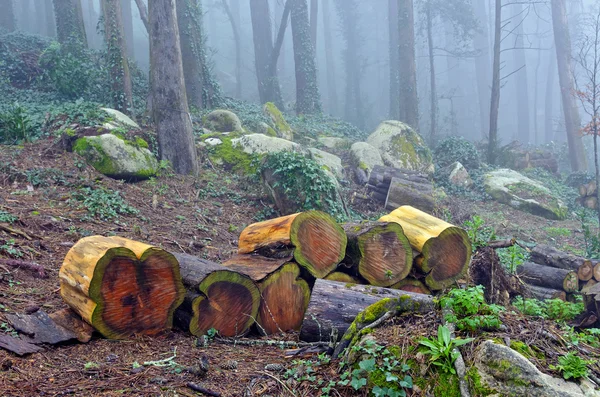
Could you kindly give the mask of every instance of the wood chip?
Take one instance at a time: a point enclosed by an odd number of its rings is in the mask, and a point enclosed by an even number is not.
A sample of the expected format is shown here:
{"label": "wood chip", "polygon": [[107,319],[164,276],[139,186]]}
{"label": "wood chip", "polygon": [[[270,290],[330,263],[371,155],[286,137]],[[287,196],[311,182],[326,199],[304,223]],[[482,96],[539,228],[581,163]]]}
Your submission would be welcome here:
{"label": "wood chip", "polygon": [[39,310],[32,315],[20,314],[6,314],[5,317],[15,330],[28,336],[27,342],[35,344],[40,344],[44,343],[55,344],[78,338],[76,334],[58,325],[42,310]]}

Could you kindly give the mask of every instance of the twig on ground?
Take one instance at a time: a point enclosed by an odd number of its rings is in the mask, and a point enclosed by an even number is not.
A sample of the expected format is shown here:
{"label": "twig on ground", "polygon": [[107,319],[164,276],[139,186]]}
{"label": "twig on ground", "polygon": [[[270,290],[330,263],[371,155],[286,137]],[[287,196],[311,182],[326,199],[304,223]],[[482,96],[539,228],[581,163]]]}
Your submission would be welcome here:
{"label": "twig on ground", "polygon": [[189,388],[195,391],[209,396],[216,397],[221,397],[221,393],[207,389],[197,384],[190,382],[189,382],[185,385]]}
{"label": "twig on ground", "polygon": [[20,268],[32,271],[35,275],[36,273],[38,278],[48,278],[44,268],[40,265],[36,263],[19,260],[14,259],[0,258],[0,264],[1,264],[15,268]]}

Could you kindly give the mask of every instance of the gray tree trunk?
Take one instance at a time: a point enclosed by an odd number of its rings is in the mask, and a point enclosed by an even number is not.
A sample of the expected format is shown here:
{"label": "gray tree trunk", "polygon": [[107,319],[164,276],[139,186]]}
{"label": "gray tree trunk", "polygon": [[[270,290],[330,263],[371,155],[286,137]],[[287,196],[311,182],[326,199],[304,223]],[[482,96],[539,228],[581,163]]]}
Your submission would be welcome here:
{"label": "gray tree trunk", "polygon": [[84,25],[82,8],[80,0],[53,0],[56,22],[57,37],[59,42],[63,44],[67,44],[74,40],[80,43],[82,46],[87,47],[87,42],[86,33]]}
{"label": "gray tree trunk", "polygon": [[125,41],[127,51],[127,55],[129,58],[134,59],[134,46],[135,48],[134,39],[133,21],[132,6],[132,0],[121,0],[122,14],[123,25]]}
{"label": "gray tree trunk", "polygon": [[299,114],[313,114],[321,112],[321,103],[317,80],[317,72],[314,48],[311,43],[309,17],[307,0],[289,0],[291,2],[291,22],[294,53],[296,84],[296,112]]}
{"label": "gray tree trunk", "polygon": [[562,99],[570,161],[571,165],[572,171],[587,171],[587,162],[580,133],[580,118],[573,94],[574,90],[574,85],[571,60],[572,56],[570,35],[569,32],[566,11],[565,0],[551,0],[553,26],[560,86]]}
{"label": "gray tree trunk", "polygon": [[335,60],[333,52],[333,45],[331,21],[331,16],[329,2],[325,1],[322,5],[323,6],[322,13],[324,32],[323,31],[324,36],[325,56],[328,93],[328,104],[329,112],[335,115],[339,114],[339,105],[337,91],[337,87],[335,75],[336,68],[335,64]]}
{"label": "gray tree trunk", "polygon": [[151,0],[149,4],[150,50],[150,79],[153,98],[153,113],[161,158],[171,162],[175,171],[180,174],[197,174],[199,170],[185,87],[175,0]]}
{"label": "gray tree trunk", "polygon": [[390,82],[390,111],[389,117],[394,120],[399,119],[400,102],[399,101],[400,88],[399,83],[399,61],[400,57],[399,48],[399,28],[397,14],[398,16],[398,0],[388,0],[389,49]]}
{"label": "gray tree trunk", "polygon": [[203,66],[206,60],[202,30],[202,13],[196,0],[177,0],[176,2],[178,23],[185,85],[188,104],[198,109],[204,109],[203,91],[204,83]]}
{"label": "gray tree trunk", "polygon": [[546,84],[545,99],[545,110],[544,121],[545,119],[544,127],[545,143],[550,143],[554,138],[554,117],[553,119],[555,84],[556,71],[557,60],[555,52],[553,48],[549,53],[548,68],[548,72]]}
{"label": "gray tree trunk", "polygon": [[122,18],[121,0],[102,0],[101,4],[104,18],[104,31],[107,50],[111,88],[112,107],[126,114],[132,114],[133,109],[132,100],[132,85],[127,56],[124,37]]}
{"label": "gray tree trunk", "polygon": [[516,106],[518,126],[517,131],[519,140],[527,144],[531,142],[530,127],[530,113],[529,100],[528,77],[525,52],[524,47],[524,38],[523,25],[519,19],[522,18],[523,5],[516,2],[513,6],[513,19],[517,24],[515,31],[516,37],[514,55],[514,70],[521,68],[516,74],[514,81],[516,85],[515,88],[517,93],[517,97],[515,102]]}
{"label": "gray tree trunk", "polygon": [[9,31],[15,31],[15,15],[14,11],[13,0],[0,0],[0,10],[4,10],[0,14],[0,27],[1,27]]}
{"label": "gray tree trunk", "polygon": [[493,59],[493,65],[492,88],[491,96],[490,119],[490,123],[488,139],[488,151],[487,155],[489,164],[494,164],[496,159],[498,142],[497,138],[498,126],[498,118],[500,98],[500,50],[502,29],[502,0],[495,0],[495,13],[494,36]]}
{"label": "gray tree trunk", "polygon": [[485,1],[474,1],[473,4],[475,16],[479,23],[479,30],[473,35],[473,42],[474,48],[478,53],[475,63],[476,74],[480,117],[480,134],[481,138],[485,138],[487,132],[489,127],[491,90],[490,89],[491,78],[490,73],[491,68],[489,50],[489,39],[488,20],[486,12]]}
{"label": "gray tree trunk", "polygon": [[419,130],[419,117],[417,87],[415,51],[414,16],[413,0],[400,0],[398,10],[399,36],[399,51],[400,55],[399,64],[399,87],[400,97],[399,115],[400,120],[412,126],[415,130]]}
{"label": "gray tree trunk", "polygon": [[435,66],[434,51],[433,36],[431,8],[429,4],[426,9],[427,29],[428,50],[430,71],[430,112],[431,116],[430,123],[430,134],[429,138],[430,144],[434,145],[436,144],[437,126],[437,114],[438,102],[436,84]]}
{"label": "gray tree trunk", "polygon": [[311,41],[316,55],[317,47],[317,43],[318,21],[318,0],[311,0],[310,13]]}
{"label": "gray tree trunk", "polygon": [[44,0],[45,5],[46,31],[46,35],[49,37],[56,37],[56,30],[54,10],[54,6],[52,0]]}

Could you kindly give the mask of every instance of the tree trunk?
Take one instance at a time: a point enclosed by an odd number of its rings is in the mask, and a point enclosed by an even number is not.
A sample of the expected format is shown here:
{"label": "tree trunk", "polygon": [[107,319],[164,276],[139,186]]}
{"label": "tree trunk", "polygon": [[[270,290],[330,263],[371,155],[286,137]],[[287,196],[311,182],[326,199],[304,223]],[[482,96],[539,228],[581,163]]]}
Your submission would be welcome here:
{"label": "tree trunk", "polygon": [[517,274],[521,279],[527,283],[543,287],[555,289],[559,290],[563,290],[568,293],[579,291],[579,282],[577,272],[569,270],[550,267],[530,262],[526,262],[517,267]]}
{"label": "tree trunk", "polygon": [[300,277],[300,268],[296,263],[288,262],[290,258],[276,259],[267,258],[255,255],[238,255],[222,264],[228,268],[248,275],[257,283],[260,293],[260,304],[256,321],[260,332],[267,335],[292,331],[299,331],[310,299],[310,288],[307,282]]}
{"label": "tree trunk", "polygon": [[531,297],[540,300],[554,299],[558,299],[566,301],[566,292],[562,290],[558,290],[554,289],[537,286],[535,285],[525,284],[526,290]]}
{"label": "tree trunk", "polygon": [[171,327],[175,310],[182,302],[185,292],[182,283],[177,260],[170,254],[156,247],[118,237],[93,236],[82,239],[69,250],[59,272],[59,278],[61,294],[66,303],[86,321],[107,338],[116,339],[125,338],[134,334],[155,334]]}
{"label": "tree trunk", "polygon": [[229,8],[233,25],[235,25],[238,32],[238,38],[241,42],[236,43],[235,47],[236,71],[236,97],[240,99],[242,98],[243,87],[243,83],[242,72],[244,68],[243,64],[243,60],[241,47],[242,47],[241,41],[243,36],[242,29],[241,15],[240,4],[241,0],[230,0]]}
{"label": "tree trunk", "polygon": [[134,51],[135,44],[134,41],[133,18],[132,9],[132,0],[121,0],[122,13],[123,27],[125,40],[127,51],[127,55],[130,59],[134,59],[135,54]]}
{"label": "tree trunk", "polygon": [[572,171],[587,171],[587,163],[584,151],[583,144],[580,134],[580,119],[577,106],[575,102],[574,94],[573,70],[571,62],[572,55],[571,44],[566,12],[565,0],[551,0],[553,26],[559,77],[568,144],[569,148],[569,155]]}
{"label": "tree trunk", "polygon": [[396,16],[398,15],[398,0],[388,0],[388,21],[389,43],[389,55],[390,77],[390,113],[389,117],[394,120],[399,120],[400,102],[399,96],[400,94],[400,81],[399,64],[400,54],[399,50],[400,46],[399,41],[399,20]]}
{"label": "tree trunk", "polygon": [[294,51],[295,70],[296,80],[296,110],[297,114],[315,114],[321,112],[321,104],[317,81],[317,73],[315,55],[314,49],[310,40],[310,30],[307,0],[289,0],[291,3],[291,21]]}
{"label": "tree trunk", "polygon": [[485,138],[488,130],[490,118],[490,109],[489,105],[491,96],[490,85],[490,68],[491,70],[489,51],[489,39],[488,20],[484,1],[474,1],[473,6],[474,14],[479,23],[479,28],[473,36],[473,45],[477,55],[475,62],[480,118],[480,131],[481,138]]}
{"label": "tree trunk", "polygon": [[[514,70],[522,69],[517,72],[514,80],[517,97],[515,102],[516,106],[517,120],[518,124],[517,131],[519,140],[525,144],[531,143],[530,128],[530,115],[529,100],[528,79],[526,59],[524,47],[524,39],[523,24],[518,22],[515,31],[516,37],[515,41],[514,60]],[[522,15],[523,9],[522,4],[518,3],[513,5],[513,20],[517,20]]]}
{"label": "tree trunk", "polygon": [[593,276],[596,281],[600,281],[600,262],[596,262],[598,263],[594,263],[594,276]]}
{"label": "tree trunk", "polygon": [[281,96],[281,91],[276,71],[276,68],[272,68],[274,52],[272,37],[273,35],[271,25],[270,12],[268,0],[251,0],[250,5],[254,42],[255,63],[259,95],[262,104],[269,102],[275,103],[279,109],[283,109],[283,100]]}
{"label": "tree trunk", "polygon": [[[240,26],[236,24],[235,19],[232,13],[226,0],[222,0],[221,2],[224,10],[229,20],[231,25],[234,38],[235,47],[236,53],[236,97],[241,98],[242,89],[241,64],[242,60],[241,49]],[[269,19],[270,22],[270,16]]]}
{"label": "tree trunk", "polygon": [[139,13],[141,19],[145,27],[147,32],[149,33],[150,31],[148,24],[148,11],[146,5],[143,0],[135,0]]}
{"label": "tree trunk", "polygon": [[398,10],[399,40],[400,41],[399,50],[400,57],[399,62],[399,97],[400,107],[399,116],[400,120],[408,124],[417,131],[419,130],[419,118],[417,88],[415,49],[414,22],[414,17],[413,0],[399,0]]}
{"label": "tree trunk", "polygon": [[[42,0],[38,4],[34,4],[35,12],[34,10],[35,18],[35,25],[36,29],[35,33],[42,36],[46,35],[47,27],[45,26],[46,20],[45,15],[46,15],[45,11],[46,3]],[[0,7],[1,10],[1,4]],[[1,27],[1,21],[0,24]]]}
{"label": "tree trunk", "polygon": [[0,0],[0,9],[3,10],[0,14],[0,27],[10,32],[14,31],[16,27],[15,24],[15,16],[13,4],[13,0]]}
{"label": "tree trunk", "polygon": [[406,278],[411,271],[413,259],[411,246],[400,225],[396,223],[364,222],[359,224],[351,223],[342,225],[348,238],[346,253],[343,264],[352,268],[372,285],[384,287],[388,287]]}
{"label": "tree trunk", "polygon": [[[332,217],[327,214],[317,211],[308,211],[252,224],[243,230],[239,239],[238,254],[244,254],[258,251],[269,256],[277,255],[284,249],[293,248],[294,258],[298,264],[305,268],[316,278],[323,278],[334,270],[344,257],[347,243],[347,237],[343,230]],[[266,254],[273,250],[275,254]]]}
{"label": "tree trunk", "polygon": [[311,41],[316,57],[317,45],[318,22],[318,0],[311,0],[310,11],[310,19],[311,37]]}
{"label": "tree trunk", "polygon": [[45,9],[45,14],[46,24],[45,22],[46,30],[46,35],[49,37],[56,37],[56,30],[54,10],[53,0],[44,0],[45,6],[44,11]]}
{"label": "tree trunk", "polygon": [[408,277],[391,286],[391,288],[415,293],[426,294],[431,294],[431,291],[419,280],[415,279],[411,277]]}
{"label": "tree trunk", "polygon": [[324,38],[327,79],[329,112],[334,115],[337,115],[339,111],[339,107],[337,91],[336,79],[335,75],[336,69],[333,46],[331,21],[331,17],[329,5],[329,0],[322,3],[323,8],[322,13],[324,29]]}
{"label": "tree trunk", "polygon": [[62,44],[67,44],[72,40],[76,41],[82,46],[87,47],[87,41],[82,12],[81,0],[53,0],[56,22],[57,35],[58,41]]}
{"label": "tree trunk", "polygon": [[421,303],[417,311],[421,313],[426,313],[434,310],[433,297],[422,294],[416,294],[405,291],[362,285],[350,285],[337,282],[317,279],[315,283],[308,308],[306,312],[300,333],[300,340],[311,342],[337,340],[341,338],[360,312],[369,306],[386,298],[398,298],[407,297]]}
{"label": "tree trunk", "polygon": [[493,69],[490,114],[490,122],[488,138],[488,149],[487,156],[489,164],[495,164],[498,146],[497,132],[498,134],[498,117],[500,101],[500,52],[502,28],[502,18],[501,11],[502,9],[501,0],[495,0],[495,26],[493,57]]}
{"label": "tree trunk", "polygon": [[425,283],[431,290],[440,290],[449,286],[465,273],[471,258],[472,250],[471,243],[467,234],[464,230],[416,209],[410,206],[403,206],[382,217],[378,221],[387,222],[396,222],[400,224],[413,249],[421,254],[415,258],[414,264],[417,269],[426,274]]}
{"label": "tree trunk", "polygon": [[556,55],[553,48],[549,53],[548,71],[545,94],[545,105],[544,128],[545,143],[549,143],[553,141],[554,137],[554,100],[556,67],[557,63]]}
{"label": "tree trunk", "polygon": [[436,142],[437,122],[437,96],[436,83],[435,66],[432,26],[431,5],[427,5],[426,8],[427,30],[428,52],[429,57],[430,75],[430,133],[429,140],[430,144],[434,144]]}
{"label": "tree trunk", "polygon": [[[178,326],[197,336],[203,335],[212,328],[216,329],[221,336],[230,337],[242,336],[246,334],[257,318],[260,302],[260,293],[257,286],[249,276],[229,269],[221,265],[186,254],[175,254],[180,266],[182,280],[188,292],[182,305],[176,312],[175,317]],[[153,11],[150,7],[150,17]]]}
{"label": "tree trunk", "polygon": [[107,54],[111,84],[112,107],[126,114],[132,114],[133,110],[132,93],[132,85],[127,56],[122,21],[121,0],[102,0],[102,6],[104,25],[105,40],[107,48]]}
{"label": "tree trunk", "polygon": [[153,111],[161,158],[171,162],[175,171],[181,174],[197,174],[199,170],[185,88],[182,60],[175,5],[175,0],[154,0],[149,3],[150,47],[150,61],[151,90],[153,97]]}
{"label": "tree trunk", "polygon": [[[89,48],[100,49],[102,46],[102,39],[99,35],[97,31],[99,20],[99,16],[95,10],[95,0],[88,0],[87,3],[81,3],[86,5],[86,12],[84,15],[84,24],[86,31],[87,41]],[[99,13],[101,14],[102,6],[100,0],[99,5],[100,10]]]}
{"label": "tree trunk", "polygon": [[576,271],[585,263],[589,261],[584,258],[565,252],[559,250],[551,246],[542,244],[539,244],[531,250],[530,256],[530,260],[535,263],[543,265],[572,271]]}

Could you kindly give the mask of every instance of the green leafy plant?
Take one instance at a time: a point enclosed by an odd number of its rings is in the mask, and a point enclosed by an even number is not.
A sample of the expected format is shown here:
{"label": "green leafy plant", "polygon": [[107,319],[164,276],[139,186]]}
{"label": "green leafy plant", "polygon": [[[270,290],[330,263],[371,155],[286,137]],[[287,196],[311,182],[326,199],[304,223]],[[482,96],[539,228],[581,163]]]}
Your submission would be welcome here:
{"label": "green leafy plant", "polygon": [[543,301],[528,298],[518,297],[513,302],[513,306],[525,315],[536,316],[557,321],[568,321],[572,320],[584,310],[584,306],[581,301],[573,302],[564,301],[559,299],[550,299]]}
{"label": "green leafy plant", "polygon": [[0,253],[2,253],[16,258],[20,258],[24,256],[24,254],[21,250],[16,244],[15,240],[13,239],[6,240],[2,241],[0,238]]}
{"label": "green leafy plant", "polygon": [[122,214],[129,214],[133,215],[138,214],[138,210],[130,206],[121,195],[119,191],[110,191],[102,187],[95,188],[85,187],[79,189],[73,193],[71,202],[78,202],[78,208],[86,209],[90,217],[97,217],[103,220],[110,220],[116,218]]}
{"label": "green leafy plant", "polygon": [[486,304],[484,296],[484,290],[483,286],[479,285],[465,289],[452,289],[445,296],[440,299],[441,306],[451,309],[451,313],[446,316],[446,321],[452,322],[456,324],[457,329],[473,332],[484,330],[494,330],[499,328],[502,323],[499,317],[499,313],[504,310],[503,306]]}
{"label": "green leafy plant", "polygon": [[450,330],[446,327],[441,325],[438,328],[437,338],[425,338],[418,343],[423,346],[422,353],[432,357],[430,357],[430,363],[439,367],[442,372],[447,373],[456,374],[456,370],[454,368],[454,364],[460,353],[455,348],[464,345],[473,341],[473,338],[462,339],[458,338],[451,338]]}
{"label": "green leafy plant", "polygon": [[570,237],[572,232],[568,229],[563,227],[546,227],[545,230],[548,236],[553,238],[566,237]]}
{"label": "green leafy plant", "polygon": [[584,236],[585,250],[585,257],[593,259],[600,259],[600,236],[596,233],[592,233],[590,224],[588,223],[588,219],[593,219],[595,214],[591,215],[590,211],[583,209],[584,210],[577,211],[576,214],[581,224]]}
{"label": "green leafy plant", "polygon": [[462,137],[454,136],[450,136],[443,139],[436,147],[434,151],[435,159],[437,168],[442,168],[450,165],[455,162],[459,162],[469,170],[476,169],[480,166],[481,162],[479,154],[474,144]]}
{"label": "green leafy plant", "polygon": [[490,227],[485,225],[485,221],[479,216],[475,215],[469,221],[465,221],[463,225],[470,239],[474,249],[486,246],[488,242],[493,240],[496,238],[495,231]]}
{"label": "green leafy plant", "polygon": [[527,261],[529,257],[527,250],[518,244],[515,244],[510,247],[506,248],[498,249],[496,251],[498,255],[503,266],[513,275],[516,271],[517,267]]}
{"label": "green leafy plant", "polygon": [[31,136],[33,128],[30,118],[26,109],[18,103],[15,103],[5,111],[0,113],[0,143],[14,144],[21,142],[31,142]]}
{"label": "green leafy plant", "polygon": [[4,211],[0,211],[0,223],[12,223],[18,220],[18,217],[8,212]]}
{"label": "green leafy plant", "polygon": [[552,365],[549,367],[554,370],[558,370],[562,374],[563,378],[567,380],[571,378],[576,379],[587,377],[589,372],[587,365],[592,362],[588,360],[585,360],[580,357],[574,352],[570,352],[558,358],[559,365],[556,366]]}

